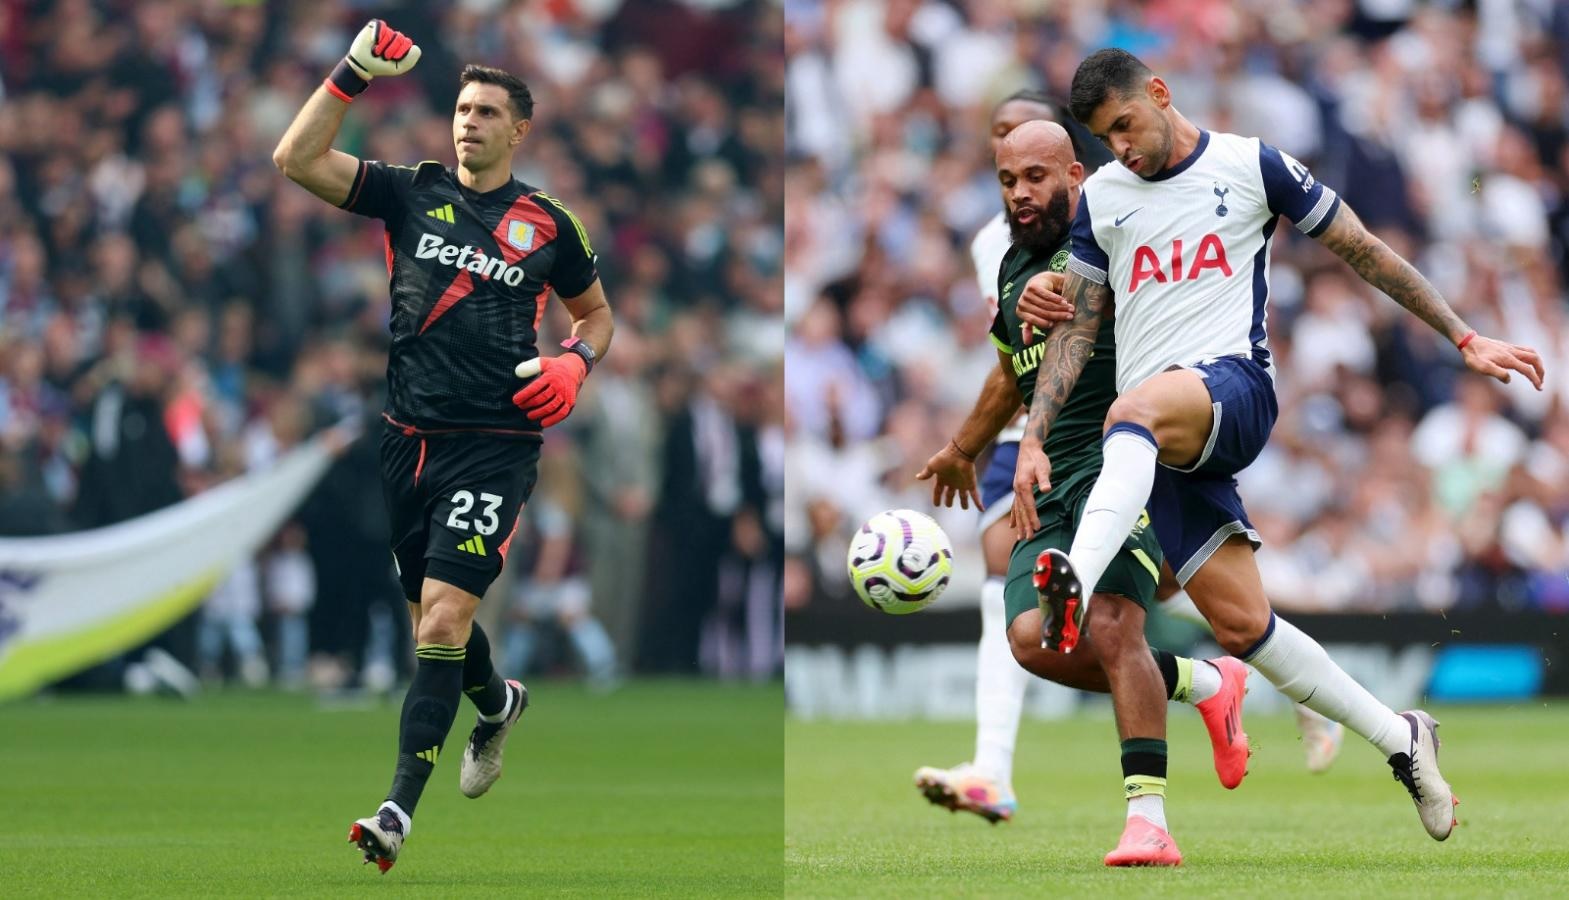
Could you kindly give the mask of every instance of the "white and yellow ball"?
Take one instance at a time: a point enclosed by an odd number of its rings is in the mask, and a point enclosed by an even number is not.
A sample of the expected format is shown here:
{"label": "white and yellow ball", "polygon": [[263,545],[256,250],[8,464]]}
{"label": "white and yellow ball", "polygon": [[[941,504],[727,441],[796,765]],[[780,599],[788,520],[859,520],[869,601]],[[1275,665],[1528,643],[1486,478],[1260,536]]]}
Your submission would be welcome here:
{"label": "white and yellow ball", "polygon": [[919,611],[934,602],[949,583],[952,567],[952,544],[942,528],[929,515],[908,509],[894,509],[872,516],[853,536],[847,558],[849,577],[856,593],[871,608],[890,614],[901,615]]}

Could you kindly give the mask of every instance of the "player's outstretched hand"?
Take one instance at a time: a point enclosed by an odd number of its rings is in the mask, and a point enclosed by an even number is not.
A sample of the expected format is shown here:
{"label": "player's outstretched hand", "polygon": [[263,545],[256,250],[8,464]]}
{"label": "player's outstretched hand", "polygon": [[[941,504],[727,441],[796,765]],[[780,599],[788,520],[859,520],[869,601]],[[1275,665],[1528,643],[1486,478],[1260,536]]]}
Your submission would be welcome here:
{"label": "player's outstretched hand", "polygon": [[1464,362],[1471,371],[1494,378],[1506,384],[1510,382],[1510,370],[1517,371],[1526,377],[1538,391],[1542,389],[1544,369],[1540,356],[1534,349],[1477,335],[1467,341],[1461,351]]}
{"label": "player's outstretched hand", "polygon": [[1020,445],[1014,480],[1014,498],[1010,519],[1017,541],[1026,540],[1041,528],[1035,504],[1035,492],[1037,488],[1043,493],[1050,490],[1051,463],[1041,444],[1027,435]]}
{"label": "player's outstretched hand", "polygon": [[421,49],[409,37],[393,29],[383,20],[375,19],[368,22],[356,36],[345,59],[346,63],[363,79],[368,81],[377,76],[402,74],[412,69],[421,57]]}
{"label": "player's outstretched hand", "polygon": [[535,379],[514,394],[512,402],[543,427],[553,426],[567,418],[575,405],[578,392],[587,374],[587,364],[579,354],[570,352],[556,357],[540,357],[520,363],[515,368],[515,375],[520,378]]}
{"label": "player's outstretched hand", "polygon": [[952,507],[956,497],[962,508],[967,509],[972,499],[977,510],[983,508],[977,486],[974,462],[960,451],[951,440],[944,448],[932,456],[916,476],[917,480],[933,479],[933,493],[932,498],[934,506]]}
{"label": "player's outstretched hand", "polygon": [[1017,313],[1022,322],[1022,336],[1026,344],[1030,342],[1036,329],[1043,331],[1049,330],[1057,322],[1069,320],[1073,317],[1074,307],[1061,293],[1066,283],[1067,277],[1065,273],[1053,272],[1041,272],[1032,277],[1027,283],[1017,302]]}

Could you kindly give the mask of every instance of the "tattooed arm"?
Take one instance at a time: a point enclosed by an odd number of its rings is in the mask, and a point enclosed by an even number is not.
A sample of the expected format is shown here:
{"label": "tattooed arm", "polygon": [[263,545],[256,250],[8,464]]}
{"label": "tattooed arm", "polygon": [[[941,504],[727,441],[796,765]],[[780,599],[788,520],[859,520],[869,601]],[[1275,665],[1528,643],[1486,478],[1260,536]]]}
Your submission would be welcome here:
{"label": "tattooed arm", "polygon": [[1470,330],[1426,278],[1370,231],[1342,198],[1340,211],[1318,240],[1344,260],[1368,283],[1382,291],[1453,343],[1458,343]]}
{"label": "tattooed arm", "polygon": [[1034,500],[1035,490],[1050,490],[1050,461],[1043,448],[1053,422],[1071,394],[1091,354],[1103,315],[1113,296],[1110,289],[1071,272],[1062,293],[1074,309],[1072,318],[1055,326],[1048,337],[1037,375],[1024,436],[1021,443],[1014,481],[1015,494],[1011,522],[1019,539],[1026,539],[1040,528]]}
{"label": "tattooed arm", "polygon": [[1105,308],[1112,297],[1111,291],[1104,285],[1098,285],[1077,274],[1070,274],[1062,294],[1073,309],[1072,318],[1057,325],[1049,335],[1038,372],[1025,434],[1043,446],[1052,424],[1071,393],[1091,354]]}
{"label": "tattooed arm", "polygon": [[1540,390],[1543,370],[1539,355],[1532,349],[1476,335],[1421,273],[1370,232],[1342,197],[1340,211],[1317,239],[1348,263],[1367,283],[1379,289],[1459,347],[1468,368],[1506,383],[1510,380],[1509,370],[1519,371]]}

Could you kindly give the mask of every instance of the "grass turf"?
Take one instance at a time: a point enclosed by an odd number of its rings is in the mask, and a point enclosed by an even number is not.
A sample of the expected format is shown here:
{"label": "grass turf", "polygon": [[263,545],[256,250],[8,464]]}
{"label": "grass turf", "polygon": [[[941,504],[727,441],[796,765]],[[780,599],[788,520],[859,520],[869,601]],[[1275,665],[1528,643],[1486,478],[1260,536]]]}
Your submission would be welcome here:
{"label": "grass turf", "polygon": [[0,706],[0,896],[25,896],[586,896],[775,896],[781,891],[783,689],[684,682],[635,682],[608,696],[543,681],[531,686],[531,704],[507,747],[505,776],[483,799],[469,800],[457,791],[459,752],[472,724],[472,710],[466,703],[420,805],[405,853],[386,877],[365,865],[345,838],[351,820],[373,812],[391,781],[399,703],[324,711],[308,698],[273,694],[219,694],[188,702],[110,698],[35,700]]}
{"label": "grass turf", "polygon": [[1114,729],[1110,716],[1023,722],[1015,762],[1015,785],[1021,809],[1013,822],[991,826],[973,814],[948,812],[928,804],[913,787],[912,772],[920,765],[950,765],[970,755],[974,726],[961,723],[863,723],[786,721],[786,894],[791,897],[1324,896],[1569,896],[1569,772],[1564,765],[1569,706],[1538,706],[1434,709],[1441,722],[1443,771],[1461,799],[1459,829],[1442,845],[1425,835],[1411,802],[1374,749],[1351,734],[1330,773],[1308,775],[1291,716],[1254,717],[1244,721],[1255,748],[1249,778],[1233,793],[1221,788],[1212,770],[1207,738],[1196,712],[1172,707],[1168,818],[1185,858],[1181,869],[1107,869],[1101,857],[1116,844],[1124,815]]}

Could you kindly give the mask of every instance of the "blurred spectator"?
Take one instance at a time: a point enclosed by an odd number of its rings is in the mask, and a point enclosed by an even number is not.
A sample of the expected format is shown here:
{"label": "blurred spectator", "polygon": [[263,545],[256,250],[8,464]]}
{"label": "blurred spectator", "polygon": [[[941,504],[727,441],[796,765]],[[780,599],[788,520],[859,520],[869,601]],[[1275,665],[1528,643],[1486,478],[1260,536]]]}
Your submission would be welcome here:
{"label": "blurred spectator", "polygon": [[583,498],[575,474],[582,461],[556,448],[548,448],[541,458],[539,486],[525,509],[524,521],[519,527],[522,540],[513,546],[517,556],[508,563],[522,572],[501,635],[506,670],[521,673],[537,672],[543,632],[564,636],[591,684],[601,689],[613,686],[618,676],[618,661],[610,638],[594,614],[589,588],[574,538],[574,522],[582,516]]}
{"label": "blurred spectator", "polygon": [[581,527],[586,547],[605,548],[605,552],[588,553],[586,563],[596,616],[605,624],[619,660],[630,661],[636,656],[639,604],[647,585],[648,520],[657,490],[657,449],[661,436],[661,423],[650,386],[636,377],[645,364],[645,342],[636,334],[625,330],[615,337],[615,350],[595,372],[595,390],[586,393],[574,415],[582,429],[581,468],[585,490]]}
{"label": "blurred spectator", "polygon": [[204,682],[215,683],[221,681],[221,666],[226,648],[234,656],[242,682],[248,687],[260,687],[269,680],[269,668],[256,622],[261,610],[257,567],[247,560],[239,566],[216,588],[203,605],[197,647],[199,672]]}
{"label": "blurred spectator", "polygon": [[[1566,610],[1566,525],[1569,521],[1569,367],[1563,269],[1569,258],[1569,21],[1558,4],[1175,3],[1009,4],[906,0],[788,3],[785,42],[789,105],[785,300],[789,339],[785,592],[792,607],[844,590],[843,553],[854,527],[881,508],[930,505],[911,479],[924,460],[952,434],[996,357],[984,335],[989,316],[970,271],[967,242],[1002,202],[986,150],[984,126],[992,103],[1025,86],[1066,97],[1076,65],[1092,50],[1114,44],[1137,54],[1173,86],[1176,103],[1202,127],[1255,135],[1303,159],[1483,332],[1539,348],[1549,371],[1544,392],[1463,377],[1457,354],[1420,322],[1374,291],[1317,243],[1285,229],[1276,232],[1270,314],[1281,414],[1270,447],[1238,480],[1267,543],[1259,555],[1267,589],[1283,609],[1441,609],[1455,605]],[[979,559],[971,514],[939,511],[962,559]],[[973,601],[956,582],[952,602]]]}
{"label": "blurred spectator", "polygon": [[[0,37],[0,528],[32,534],[104,524],[148,511],[213,482],[218,448],[240,439],[248,467],[265,465],[324,423],[378,412],[390,310],[380,226],[332,210],[278,175],[269,157],[282,131],[370,13],[362,3],[258,4],[64,0],[6,5]],[[337,146],[362,157],[407,164],[427,157],[451,162],[450,119],[461,64],[470,61],[513,70],[531,85],[538,107],[516,175],[563,198],[588,228],[621,332],[640,338],[617,343],[583,393],[584,409],[546,441],[562,445],[594,432],[595,403],[638,404],[655,371],[680,372],[702,391],[715,367],[777,373],[784,341],[779,315],[783,253],[783,37],[781,8],[764,0],[405,4],[391,17],[425,49],[413,76],[378,85],[355,102]],[[386,550],[373,423],[365,439],[332,467],[283,548],[264,553],[261,566],[280,673],[293,678],[305,640],[325,685],[351,684],[366,657],[381,658],[406,634]],[[614,597],[595,597],[625,647],[634,628],[660,636],[670,630],[659,612],[643,610],[639,563],[658,484],[665,416],[646,404],[640,418],[585,440],[614,440],[623,459],[654,460],[619,486],[618,531],[586,512],[564,536],[575,557],[624,566]],[[560,311],[546,314],[541,345],[565,337]],[[312,580],[297,569],[301,552],[310,560]]]}
{"label": "blurred spectator", "polygon": [[276,671],[278,683],[284,688],[298,688],[304,685],[309,644],[308,612],[316,601],[316,577],[308,556],[304,551],[305,535],[298,525],[290,524],[279,533],[276,551],[267,556],[263,573],[263,591],[267,610],[275,621]]}
{"label": "blurred spectator", "polygon": [[[644,628],[639,657],[642,667],[658,672],[691,673],[699,671],[703,630],[721,627],[711,617],[726,615],[720,607],[722,568],[768,555],[768,537],[760,522],[764,501],[755,431],[738,420],[738,408],[745,400],[745,373],[738,365],[711,366],[701,386],[693,385],[686,374],[668,374],[659,387],[661,407],[670,410],[662,461],[663,481],[653,510],[649,607],[664,625],[659,635]],[[737,593],[748,590],[743,581],[730,580],[727,601],[747,604]],[[774,619],[776,589],[761,615]],[[709,654],[712,666],[718,657]]]}

